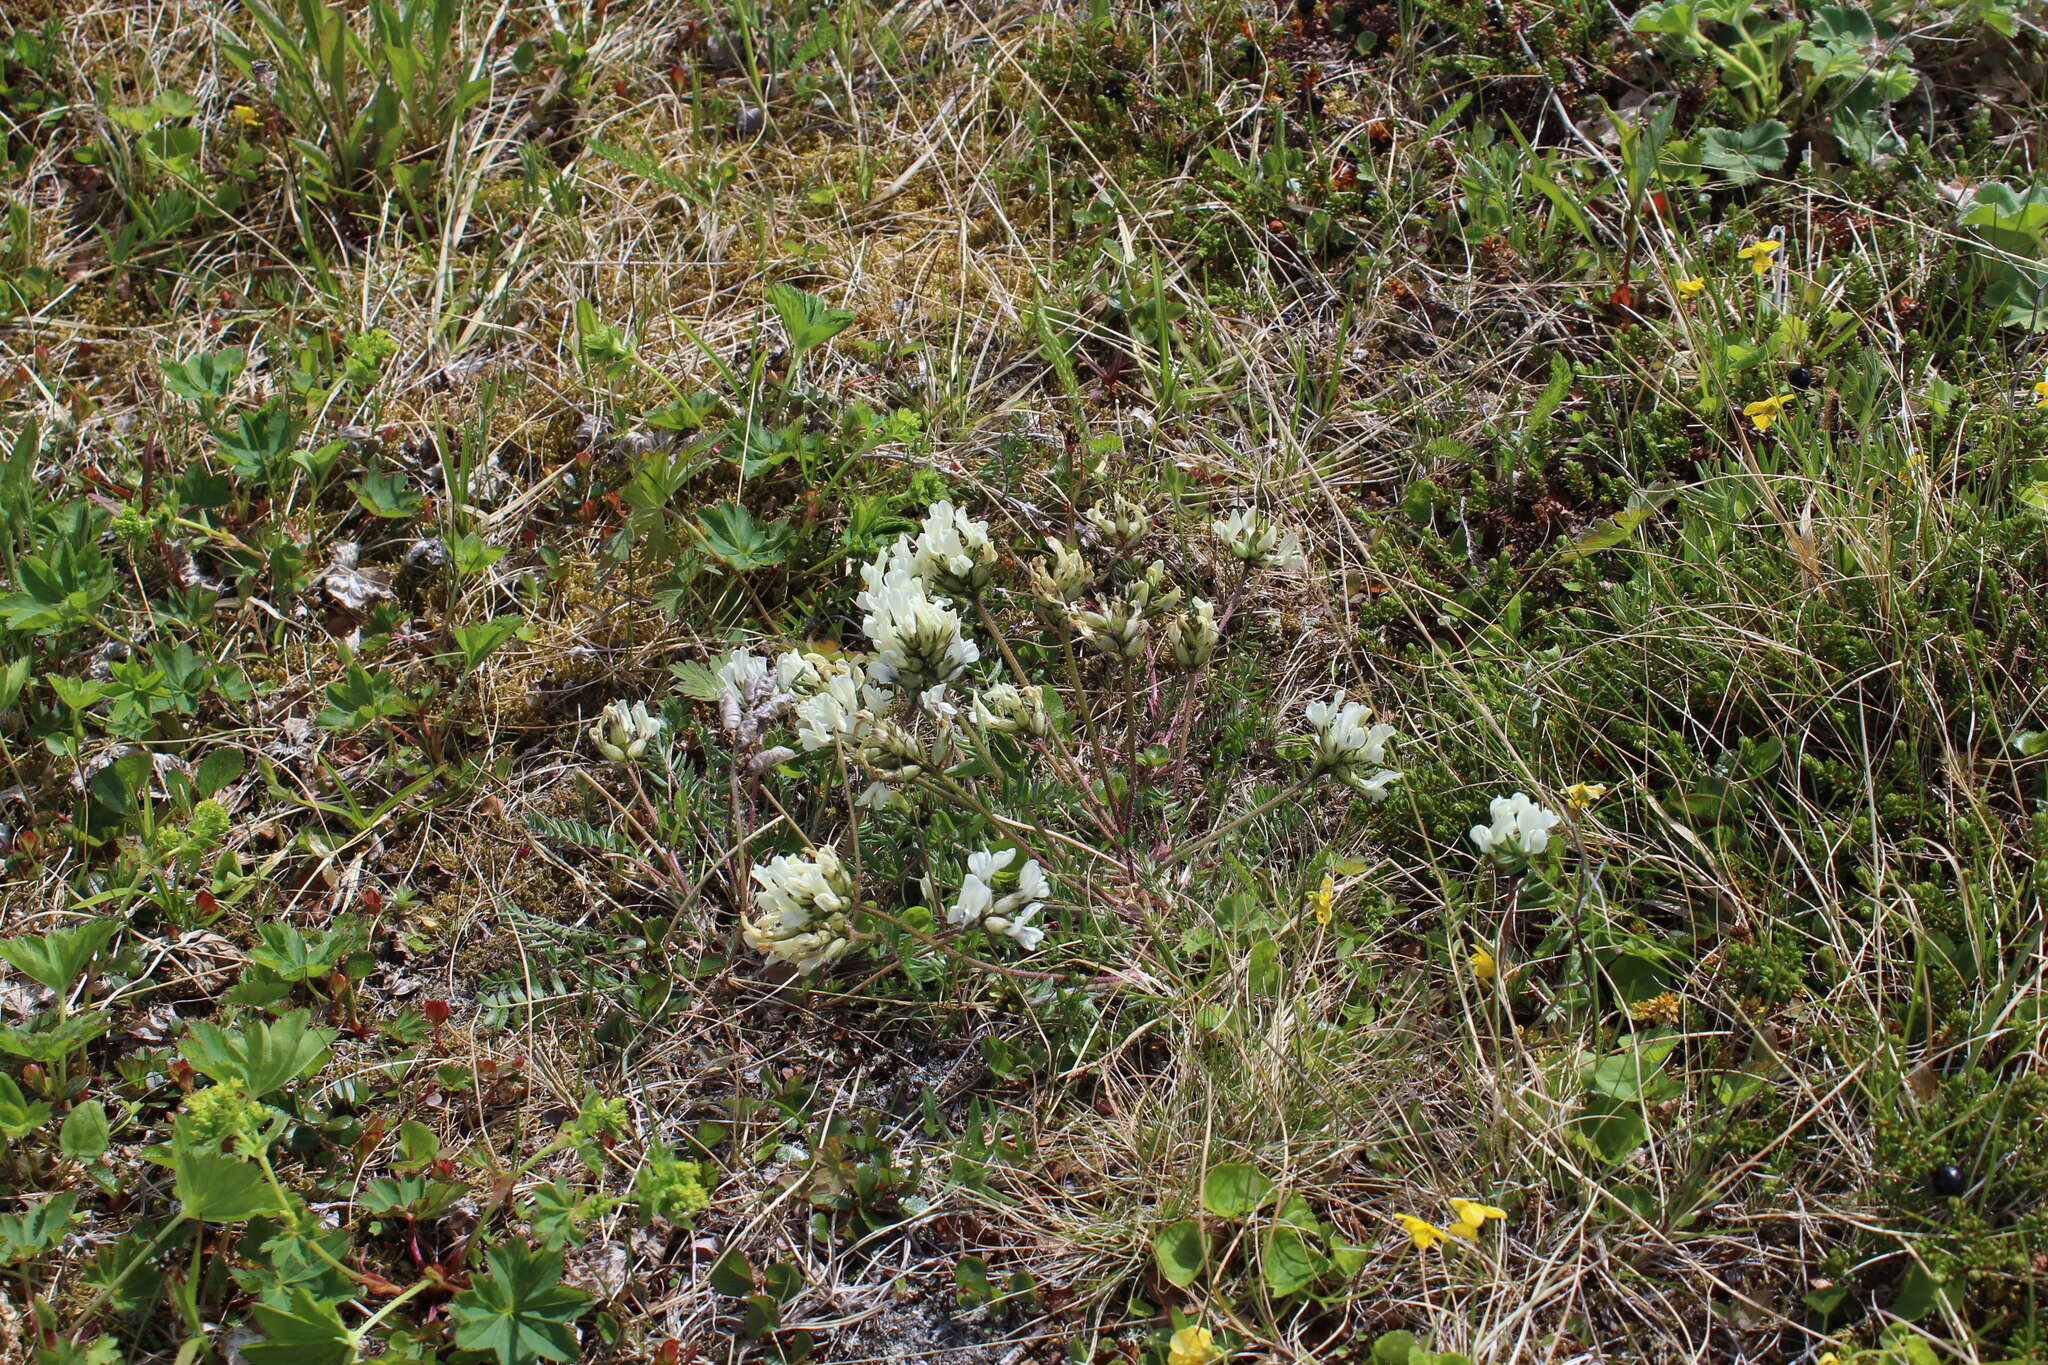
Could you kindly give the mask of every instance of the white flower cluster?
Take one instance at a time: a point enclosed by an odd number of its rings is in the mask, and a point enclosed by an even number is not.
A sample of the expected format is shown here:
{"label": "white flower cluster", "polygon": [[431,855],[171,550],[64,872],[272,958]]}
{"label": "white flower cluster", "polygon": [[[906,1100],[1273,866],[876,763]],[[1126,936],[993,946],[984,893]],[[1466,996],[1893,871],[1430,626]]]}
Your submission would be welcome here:
{"label": "white flower cluster", "polygon": [[947,500],[932,504],[910,551],[915,574],[945,591],[970,596],[988,585],[998,558],[986,523],[972,519]]}
{"label": "white flower cluster", "polygon": [[613,701],[605,706],[598,721],[588,730],[588,737],[601,756],[612,762],[626,762],[640,758],[663,728],[662,718],[650,713],[644,701]]}
{"label": "white flower cluster", "polygon": [[1384,799],[1393,783],[1401,779],[1401,773],[1383,767],[1387,745],[1394,733],[1393,726],[1383,723],[1366,726],[1366,710],[1363,703],[1343,701],[1341,694],[1325,701],[1310,702],[1305,711],[1313,746],[1311,776],[1328,773],[1377,802]]}
{"label": "white flower cluster", "polygon": [[1099,534],[1107,548],[1120,554],[1130,553],[1141,542],[1150,525],[1151,517],[1147,507],[1119,492],[1105,503],[1090,509],[1084,517]]}
{"label": "white flower cluster", "polygon": [[990,932],[1008,937],[1027,950],[1037,949],[1046,931],[1033,923],[1051,893],[1049,882],[1036,860],[1027,860],[1018,871],[1014,890],[998,895],[995,884],[998,877],[1018,855],[1016,849],[982,850],[969,855],[968,871],[959,894],[946,914],[948,925],[963,929],[977,923]]}
{"label": "white flower cluster", "polygon": [[856,597],[856,605],[864,612],[863,629],[878,655],[869,673],[875,681],[920,693],[949,682],[980,658],[978,647],[966,637],[959,616],[950,603],[931,594],[930,562],[921,559],[917,544],[906,536],[875,560],[861,567],[863,589]]}
{"label": "white flower cluster", "polygon": [[1306,567],[1299,536],[1256,508],[1242,508],[1211,524],[1211,531],[1229,554],[1249,564],[1298,572]]}
{"label": "white flower cluster", "polygon": [[811,858],[784,854],[751,869],[751,877],[758,885],[755,914],[742,924],[742,934],[748,946],[774,961],[786,963],[807,974],[841,957],[851,944],[849,915],[856,895],[850,875],[832,847],[820,847]]}
{"label": "white flower cluster", "polygon": [[1220,640],[1220,631],[1212,601],[1193,596],[1189,601],[1189,611],[1177,617],[1168,624],[1165,635],[1166,644],[1180,668],[1190,670],[1201,668],[1209,662]]}
{"label": "white flower cluster", "polygon": [[1021,688],[1011,683],[996,683],[982,690],[972,700],[971,714],[975,724],[985,729],[1010,734],[1023,733],[1041,739],[1051,734],[1051,722],[1045,707],[1043,688],[1035,685]]}
{"label": "white flower cluster", "polygon": [[1518,791],[1508,796],[1494,799],[1489,805],[1490,824],[1474,824],[1468,835],[1481,854],[1505,863],[1539,855],[1548,847],[1551,829],[1560,822],[1561,816]]}

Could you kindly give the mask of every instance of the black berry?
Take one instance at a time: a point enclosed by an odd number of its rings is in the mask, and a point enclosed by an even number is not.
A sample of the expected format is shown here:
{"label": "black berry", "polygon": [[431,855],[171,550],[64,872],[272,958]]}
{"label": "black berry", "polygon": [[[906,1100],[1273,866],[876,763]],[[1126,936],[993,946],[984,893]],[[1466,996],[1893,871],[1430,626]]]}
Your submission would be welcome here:
{"label": "black berry", "polygon": [[1968,1187],[1968,1181],[1961,1169],[1952,1163],[1934,1167],[1929,1176],[1929,1185],[1935,1195],[1944,1198],[1957,1198],[1964,1194]]}
{"label": "black berry", "polygon": [[1792,387],[1802,391],[1807,390],[1811,386],[1813,377],[1810,370],[1805,366],[1793,366],[1788,375],[1788,380]]}

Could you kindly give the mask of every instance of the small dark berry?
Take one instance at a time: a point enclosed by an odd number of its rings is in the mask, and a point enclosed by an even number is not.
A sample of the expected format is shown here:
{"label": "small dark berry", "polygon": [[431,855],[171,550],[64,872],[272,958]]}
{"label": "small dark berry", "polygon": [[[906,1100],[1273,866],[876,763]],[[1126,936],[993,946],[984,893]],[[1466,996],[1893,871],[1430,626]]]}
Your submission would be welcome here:
{"label": "small dark berry", "polygon": [[1957,1198],[1964,1194],[1968,1187],[1968,1181],[1961,1169],[1954,1164],[1945,1164],[1935,1167],[1929,1174],[1929,1184],[1935,1195],[1944,1198]]}
{"label": "small dark berry", "polygon": [[1802,391],[1807,390],[1811,386],[1813,377],[1810,370],[1803,365],[1793,367],[1788,374],[1788,380],[1792,387]]}

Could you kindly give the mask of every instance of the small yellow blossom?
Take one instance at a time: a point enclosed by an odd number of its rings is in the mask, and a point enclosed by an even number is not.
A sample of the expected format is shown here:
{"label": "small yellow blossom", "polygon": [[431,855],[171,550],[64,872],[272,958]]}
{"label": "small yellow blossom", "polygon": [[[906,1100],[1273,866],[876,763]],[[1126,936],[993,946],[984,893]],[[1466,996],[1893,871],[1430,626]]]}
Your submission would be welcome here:
{"label": "small yellow blossom", "polygon": [[253,127],[258,126],[261,122],[261,116],[253,106],[239,104],[232,106],[231,113],[234,118],[246,126]]}
{"label": "small yellow blossom", "polygon": [[2034,406],[2038,408],[2048,408],[2048,379],[2043,379],[2034,384],[2031,391],[2035,396]]}
{"label": "small yellow blossom", "polygon": [[1445,1239],[1446,1231],[1423,1219],[1405,1214],[1398,1214],[1393,1217],[1410,1237],[1416,1250],[1426,1251],[1438,1245]]}
{"label": "small yellow blossom", "polygon": [[1739,258],[1750,261],[1753,274],[1760,276],[1768,273],[1771,268],[1775,254],[1781,249],[1782,243],[1775,239],[1764,239],[1740,249],[1738,253]]}
{"label": "small yellow blossom", "polygon": [[1743,415],[1751,420],[1759,432],[1766,431],[1784,415],[1785,408],[1796,398],[1797,394],[1787,393],[1748,404],[1743,408]]}
{"label": "small yellow blossom", "polygon": [[1631,1004],[1628,1011],[1632,1020],[1641,1023],[1651,1023],[1675,1026],[1679,1020],[1682,1003],[1681,998],[1674,992],[1667,991],[1654,997]]}
{"label": "small yellow blossom", "polygon": [[1489,950],[1482,946],[1474,950],[1468,958],[1468,965],[1474,977],[1483,982],[1489,982],[1495,979],[1497,974],[1497,965],[1496,960]]}
{"label": "small yellow blossom", "polygon": [[1332,922],[1335,885],[1333,875],[1326,873],[1318,890],[1310,895],[1309,902],[1318,926],[1327,926]]}
{"label": "small yellow blossom", "polygon": [[1706,287],[1706,282],[1704,276],[1697,277],[1676,279],[1675,284],[1681,299],[1691,299],[1696,298],[1704,292]]}
{"label": "small yellow blossom", "polygon": [[1469,1227],[1476,1230],[1489,1220],[1506,1220],[1508,1216],[1505,1210],[1476,1201],[1453,1197],[1449,1202],[1460,1226]]}
{"label": "small yellow blossom", "polygon": [[1566,804],[1572,809],[1581,810],[1589,809],[1607,794],[1609,787],[1604,784],[1580,782],[1569,786],[1563,793]]}
{"label": "small yellow blossom", "polygon": [[1187,1326],[1174,1332],[1169,1343],[1168,1365],[1208,1365],[1219,1358],[1220,1353],[1215,1346],[1212,1331],[1202,1326]]}

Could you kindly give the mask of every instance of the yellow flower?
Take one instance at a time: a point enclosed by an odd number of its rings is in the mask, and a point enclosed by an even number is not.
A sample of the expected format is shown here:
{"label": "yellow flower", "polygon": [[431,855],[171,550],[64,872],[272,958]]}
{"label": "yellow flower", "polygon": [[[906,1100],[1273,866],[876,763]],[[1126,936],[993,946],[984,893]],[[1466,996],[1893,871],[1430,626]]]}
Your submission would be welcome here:
{"label": "yellow flower", "polygon": [[1666,991],[1656,996],[1630,1004],[1628,1011],[1630,1017],[1637,1022],[1662,1024],[1676,1026],[1682,1011],[1682,999],[1674,992]]}
{"label": "yellow flower", "polygon": [[1743,415],[1751,420],[1759,432],[1766,431],[1784,415],[1785,408],[1796,398],[1797,394],[1789,393],[1750,403],[1743,408]]}
{"label": "yellow flower", "polygon": [[1458,1221],[1454,1227],[1465,1227],[1475,1232],[1489,1219],[1505,1220],[1508,1216],[1505,1210],[1472,1200],[1454,1197],[1449,1201]]}
{"label": "yellow flower", "polygon": [[1474,950],[1468,959],[1468,964],[1474,977],[1483,982],[1489,982],[1495,979],[1497,972],[1497,963],[1490,951],[1483,946]]}
{"label": "yellow flower", "polygon": [[1775,239],[1765,239],[1743,248],[1738,252],[1739,258],[1750,261],[1753,274],[1760,276],[1768,273],[1771,268],[1774,256],[1782,247],[1782,243]]}
{"label": "yellow flower", "polygon": [[2048,408],[2048,379],[2044,379],[2032,385],[2032,392],[2036,397],[2034,406],[2038,408]]}
{"label": "yellow flower", "polygon": [[247,126],[254,127],[261,123],[261,117],[254,107],[247,105],[234,105],[231,110],[232,117]]}
{"label": "yellow flower", "polygon": [[1220,1353],[1215,1346],[1212,1332],[1205,1327],[1187,1326],[1174,1332],[1169,1343],[1168,1365],[1207,1365],[1218,1358]]}
{"label": "yellow flower", "polygon": [[1563,794],[1566,804],[1573,809],[1584,810],[1595,804],[1607,794],[1609,787],[1603,784],[1580,782],[1569,786]]}
{"label": "yellow flower", "polygon": [[1706,280],[1702,276],[1686,279],[1676,279],[1675,284],[1681,299],[1692,299],[1698,297],[1706,290]]}
{"label": "yellow flower", "polygon": [[1409,1235],[1416,1250],[1426,1251],[1440,1244],[1446,1236],[1446,1231],[1423,1219],[1405,1214],[1397,1214],[1393,1217]]}
{"label": "yellow flower", "polygon": [[1329,925],[1333,919],[1334,877],[1327,872],[1323,878],[1319,889],[1310,895],[1309,904],[1314,913],[1317,924],[1323,926]]}

